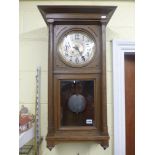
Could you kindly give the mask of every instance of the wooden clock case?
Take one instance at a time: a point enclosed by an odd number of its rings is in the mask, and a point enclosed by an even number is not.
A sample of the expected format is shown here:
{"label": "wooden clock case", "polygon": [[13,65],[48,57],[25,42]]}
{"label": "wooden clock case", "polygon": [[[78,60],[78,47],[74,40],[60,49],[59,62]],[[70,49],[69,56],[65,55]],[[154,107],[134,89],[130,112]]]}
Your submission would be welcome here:
{"label": "wooden clock case", "polygon": [[[80,142],[93,141],[99,143],[105,150],[109,145],[109,136],[108,132],[107,121],[106,80],[106,26],[110,19],[116,8],[115,6],[54,6],[47,6],[38,6],[39,9],[44,19],[48,26],[49,30],[49,41],[48,64],[48,133],[46,138],[47,142],[47,146],[50,150],[57,144],[63,142]],[[91,126],[71,126],[63,126],[61,123],[61,105],[60,84],[62,80],[92,80],[94,83],[94,119],[95,125]],[[95,41],[96,45],[96,51],[94,59],[87,65],[82,67],[72,67],[64,63],[60,58],[57,51],[57,45],[61,37],[66,33],[73,30],[83,31],[92,35]]]}

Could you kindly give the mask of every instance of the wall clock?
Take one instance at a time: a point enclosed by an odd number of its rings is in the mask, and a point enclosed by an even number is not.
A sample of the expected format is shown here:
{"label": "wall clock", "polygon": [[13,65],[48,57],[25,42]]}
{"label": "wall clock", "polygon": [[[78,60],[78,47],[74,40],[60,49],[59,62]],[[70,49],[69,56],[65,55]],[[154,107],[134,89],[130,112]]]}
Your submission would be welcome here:
{"label": "wall clock", "polygon": [[106,26],[110,19],[116,8],[115,6],[38,6],[39,9],[49,29],[49,41],[48,64],[48,133],[46,138],[47,142],[47,146],[50,150],[57,144],[63,142],[82,142],[93,141],[100,144],[105,150],[109,145],[109,138],[107,123],[107,112],[106,89]]}

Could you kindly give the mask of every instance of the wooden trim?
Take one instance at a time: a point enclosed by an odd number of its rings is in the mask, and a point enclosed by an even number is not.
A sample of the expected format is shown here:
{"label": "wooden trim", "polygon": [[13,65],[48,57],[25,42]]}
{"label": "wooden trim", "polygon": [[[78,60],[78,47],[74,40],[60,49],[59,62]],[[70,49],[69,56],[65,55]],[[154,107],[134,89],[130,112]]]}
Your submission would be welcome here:
{"label": "wooden trim", "polygon": [[101,99],[102,103],[102,108],[105,108],[103,109],[102,110],[102,119],[103,125],[102,123],[103,128],[102,130],[104,135],[108,135],[107,119],[107,105],[106,90],[106,27],[102,22],[101,30],[102,28],[102,62],[101,60],[102,64],[102,80],[101,78],[102,82],[102,101]]}
{"label": "wooden trim", "polygon": [[125,85],[124,66],[124,57],[125,53],[135,53],[135,46],[134,42],[129,41],[125,41],[113,40],[112,42],[113,60],[113,95],[114,113],[114,155],[125,155],[126,153],[125,128]]}
{"label": "wooden trim", "polygon": [[[52,69],[53,67],[53,60],[50,59],[53,58],[53,24],[50,24],[49,27],[49,38],[48,51],[49,49],[48,56],[48,86],[49,86],[48,88],[48,132],[54,131],[54,125],[51,124],[54,124],[54,120],[53,115],[54,111],[53,110],[54,109],[53,106],[53,93],[51,87],[52,89],[53,83],[53,75],[51,67]],[[49,109],[52,109],[52,112],[51,114],[49,111]],[[49,121],[50,120],[52,120],[52,122]]]}
{"label": "wooden trim", "polygon": [[[81,21],[85,20],[94,21],[92,20],[99,21],[102,19],[102,15],[103,16],[107,17],[103,20],[105,20],[105,24],[107,24],[112,16],[117,7],[117,6],[92,6],[74,5],[51,5],[38,5],[38,9],[39,9],[44,19],[47,24],[51,22],[51,19],[53,23],[53,19],[56,21],[68,21],[73,20],[74,22],[77,20],[81,20]],[[80,13],[82,14],[79,14]]]}

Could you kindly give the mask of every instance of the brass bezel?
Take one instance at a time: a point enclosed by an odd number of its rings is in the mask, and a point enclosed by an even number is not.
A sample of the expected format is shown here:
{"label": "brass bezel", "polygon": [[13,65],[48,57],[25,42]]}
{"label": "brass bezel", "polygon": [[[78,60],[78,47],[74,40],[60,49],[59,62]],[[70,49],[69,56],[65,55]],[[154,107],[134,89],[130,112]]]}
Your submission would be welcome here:
{"label": "brass bezel", "polygon": [[[94,59],[96,54],[96,41],[94,37],[91,33],[84,29],[78,28],[72,28],[72,29],[65,31],[60,37],[57,44],[56,50],[59,56],[62,61],[62,62],[71,67],[78,67],[76,68],[80,67],[84,67],[91,63]],[[93,57],[87,62],[83,64],[74,64],[67,61],[66,60],[60,52],[58,48],[60,44],[64,38],[64,37],[70,33],[74,33],[72,32],[77,32],[86,34],[87,36],[93,40],[94,44],[95,45],[93,49],[94,53]]]}

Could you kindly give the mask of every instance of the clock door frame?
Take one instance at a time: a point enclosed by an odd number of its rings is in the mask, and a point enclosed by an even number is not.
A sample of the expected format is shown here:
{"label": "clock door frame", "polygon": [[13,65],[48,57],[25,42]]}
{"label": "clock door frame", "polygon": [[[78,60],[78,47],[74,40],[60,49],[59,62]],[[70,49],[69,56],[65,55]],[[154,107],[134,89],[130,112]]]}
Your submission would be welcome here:
{"label": "clock door frame", "polygon": [[[57,131],[68,131],[72,130],[77,131],[86,131],[84,130],[90,131],[88,130],[92,131],[93,129],[94,134],[100,131],[101,129],[100,123],[101,124],[100,120],[101,116],[100,97],[100,89],[98,89],[100,86],[100,76],[98,75],[82,75],[84,76],[78,75],[55,75],[54,78],[54,85],[55,89],[54,96],[54,107],[55,111],[54,114],[55,122],[54,120],[55,126]],[[68,126],[61,126],[61,101],[60,84],[61,80],[87,80],[85,81],[92,80],[94,83],[94,104],[94,116],[95,126],[76,126],[72,127]],[[76,133],[76,135],[79,135],[79,133]]]}

